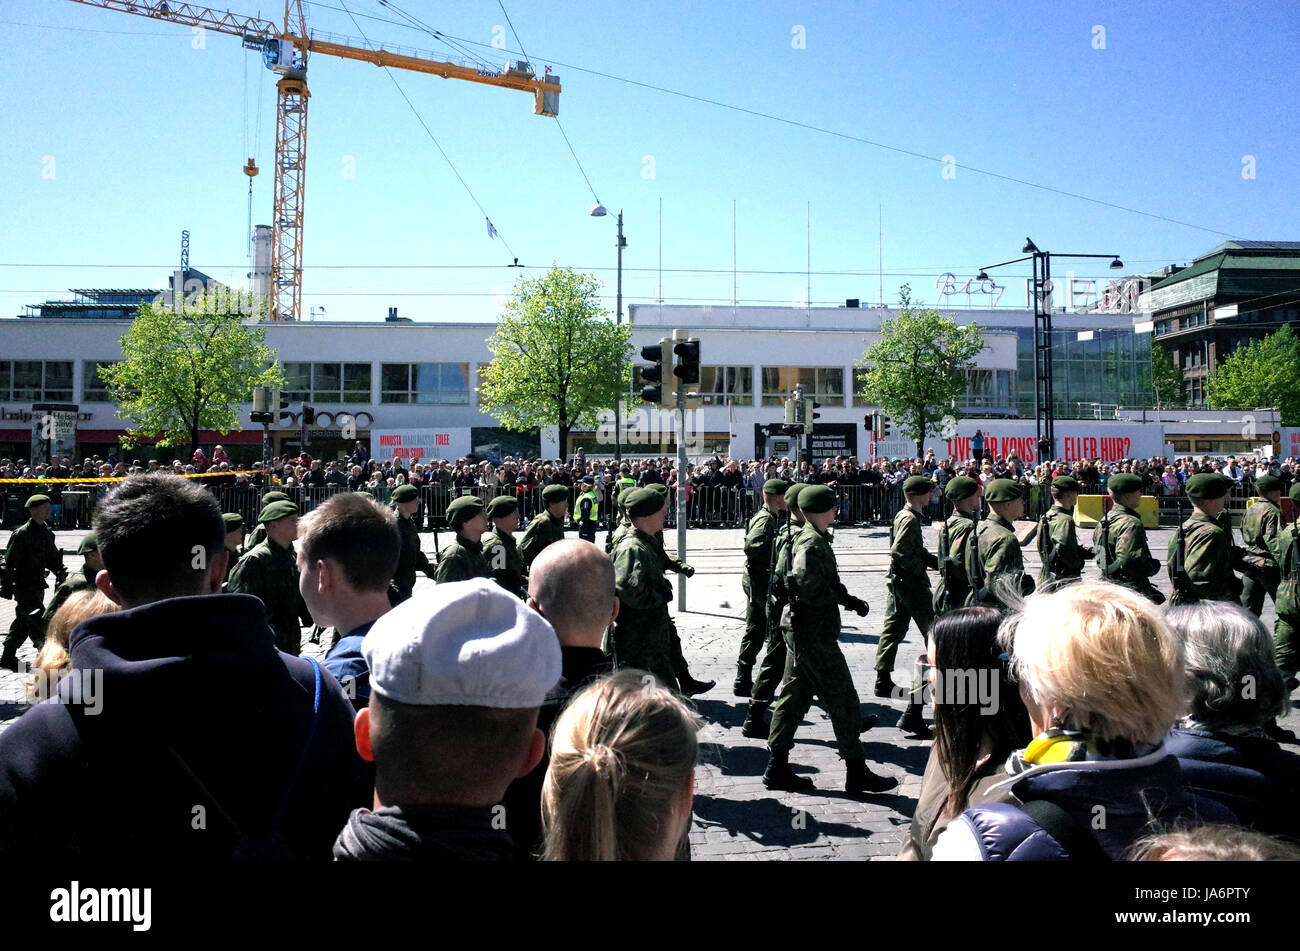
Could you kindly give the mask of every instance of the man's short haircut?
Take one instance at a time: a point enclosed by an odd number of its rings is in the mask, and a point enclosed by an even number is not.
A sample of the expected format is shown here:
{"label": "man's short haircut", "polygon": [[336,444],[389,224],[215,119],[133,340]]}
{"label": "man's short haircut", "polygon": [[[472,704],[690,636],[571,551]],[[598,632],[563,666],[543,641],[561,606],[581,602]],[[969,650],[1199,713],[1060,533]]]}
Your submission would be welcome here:
{"label": "man's short haircut", "polygon": [[176,597],[191,596],[202,593],[210,562],[224,551],[225,530],[220,508],[213,496],[196,482],[167,473],[131,475],[110,491],[96,511],[93,522],[103,562],[114,587],[131,606]]}
{"label": "man's short haircut", "polygon": [[331,497],[300,519],[297,543],[309,565],[323,559],[338,563],[349,584],[355,589],[369,591],[386,591],[397,567],[400,555],[401,541],[394,511],[355,493],[345,493]]}
{"label": "man's short haircut", "polygon": [[542,614],[549,620],[563,643],[567,632],[585,632],[608,623],[615,599],[615,577],[612,561],[599,548],[584,540],[569,539],[551,544],[540,553],[530,568],[530,595],[535,597]]}
{"label": "man's short haircut", "polygon": [[513,709],[463,705],[412,705],[389,699],[374,691],[369,703],[371,740],[380,795],[399,803],[413,792],[444,797],[451,803],[467,791],[499,785],[504,789],[515,776],[531,745],[538,715],[538,708]]}

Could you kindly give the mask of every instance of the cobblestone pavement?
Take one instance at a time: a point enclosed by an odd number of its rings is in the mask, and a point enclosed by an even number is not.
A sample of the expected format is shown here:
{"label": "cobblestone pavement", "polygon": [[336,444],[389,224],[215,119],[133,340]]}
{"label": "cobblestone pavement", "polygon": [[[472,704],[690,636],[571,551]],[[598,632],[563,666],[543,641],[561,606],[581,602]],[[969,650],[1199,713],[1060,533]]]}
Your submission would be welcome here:
{"label": "cobblestone pavement", "polygon": [[[672,608],[693,677],[717,680],[717,687],[693,701],[706,723],[700,735],[702,765],[698,768],[691,841],[696,860],[807,859],[868,859],[895,855],[907,833],[930,743],[906,738],[894,725],[904,703],[872,697],[875,646],[885,614],[888,528],[839,529],[834,542],[844,584],[872,606],[866,619],[845,612],[840,641],[866,712],[879,715],[880,724],[862,736],[871,768],[899,777],[900,786],[885,794],[854,798],[843,793],[844,767],[837,755],[829,718],[814,704],[798,733],[790,761],[796,771],[812,778],[817,786],[807,793],[770,792],[760,782],[767,760],[766,743],[740,735],[747,702],[731,696],[736,654],[743,631],[744,597],[740,583],[742,531],[692,529],[686,560],[698,570],[687,584],[687,611],[678,613],[675,599]],[[0,670],[0,730],[27,708],[23,701],[24,677]],[[913,660],[923,647],[913,625],[899,651],[895,681],[908,682]],[[1150,533],[1152,553],[1162,560],[1171,531],[1155,530]],[[74,553],[81,532],[57,532],[60,549]],[[7,631],[13,617],[14,602],[0,600],[0,631]],[[1024,550],[1028,570],[1035,574],[1039,560],[1032,544]],[[925,528],[927,547],[936,548],[936,527]],[[1154,581],[1167,594],[1171,588],[1163,571]],[[320,657],[320,646],[304,642],[303,652]],[[1269,601],[1263,619],[1271,627],[1276,613]],[[18,655],[30,662],[35,654],[29,644]],[[71,553],[64,560],[71,571],[81,560]],[[1096,578],[1098,569],[1090,561],[1084,578]],[[424,548],[432,555],[433,538],[421,535]],[[676,535],[669,531],[666,540],[674,548]],[[433,583],[421,577],[416,590]],[[9,533],[0,533],[1,546]]]}

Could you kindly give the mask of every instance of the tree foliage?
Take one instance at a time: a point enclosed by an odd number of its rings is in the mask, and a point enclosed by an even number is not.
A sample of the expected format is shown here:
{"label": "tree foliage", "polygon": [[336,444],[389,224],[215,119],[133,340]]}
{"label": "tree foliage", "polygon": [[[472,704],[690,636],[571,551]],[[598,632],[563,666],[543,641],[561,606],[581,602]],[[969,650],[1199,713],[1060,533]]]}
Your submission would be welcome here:
{"label": "tree foliage", "polygon": [[1280,329],[1247,345],[1238,347],[1220,364],[1207,386],[1207,399],[1216,408],[1237,407],[1249,408],[1276,407],[1280,412],[1282,426],[1300,426],[1300,340],[1289,325],[1283,325]]}
{"label": "tree foliage", "polygon": [[199,292],[175,307],[158,302],[143,305],[121,341],[123,360],[99,371],[121,416],[131,420],[122,444],[129,447],[143,440],[156,440],[161,447],[188,444],[190,454],[197,447],[201,428],[224,433],[240,428],[236,405],[250,400],[254,386],[279,385],[284,381],[273,349],[264,346],[265,332],[260,326],[244,323],[253,315],[230,309],[225,298]]}
{"label": "tree foliage", "polygon": [[596,296],[600,286],[594,277],[566,268],[553,268],[539,279],[519,279],[488,344],[494,359],[482,369],[479,391],[480,405],[506,428],[514,431],[557,425],[562,453],[566,451],[568,432],[578,426],[595,429],[597,412],[614,407],[616,400],[627,400],[627,366],[632,353],[629,325],[615,326]]}
{"label": "tree foliage", "polygon": [[1150,382],[1157,410],[1170,403],[1176,405],[1184,402],[1186,393],[1184,376],[1180,368],[1176,364],[1170,351],[1164,347],[1153,343],[1151,351],[1151,363]]}
{"label": "tree foliage", "polygon": [[923,309],[913,305],[910,287],[904,284],[900,289],[901,310],[897,317],[882,322],[879,339],[864,355],[861,362],[870,368],[864,375],[860,395],[867,403],[879,404],[884,412],[895,420],[901,433],[915,441],[917,454],[921,454],[925,437],[940,434],[943,416],[949,413],[952,401],[961,397],[967,389],[966,371],[984,347],[978,325],[958,326],[957,322],[933,309]]}

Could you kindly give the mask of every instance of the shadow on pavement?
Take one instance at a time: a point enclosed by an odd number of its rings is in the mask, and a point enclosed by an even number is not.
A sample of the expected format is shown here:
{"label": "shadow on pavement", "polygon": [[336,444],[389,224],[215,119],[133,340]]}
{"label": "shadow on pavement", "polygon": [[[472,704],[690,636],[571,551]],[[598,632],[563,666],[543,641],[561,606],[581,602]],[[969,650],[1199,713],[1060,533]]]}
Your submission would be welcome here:
{"label": "shadow on pavement", "polygon": [[[849,824],[819,821],[807,811],[786,806],[775,798],[740,801],[721,799],[706,795],[696,795],[693,808],[695,820],[707,828],[722,828],[734,836],[742,836],[765,847],[787,847],[813,843],[823,836],[845,838],[869,838],[871,834],[868,830]],[[883,797],[871,797],[875,801]]]}
{"label": "shadow on pavement", "polygon": [[745,701],[738,699],[731,701],[694,698],[690,702],[701,716],[710,721],[726,727],[740,727],[744,722],[747,712],[747,705]]}

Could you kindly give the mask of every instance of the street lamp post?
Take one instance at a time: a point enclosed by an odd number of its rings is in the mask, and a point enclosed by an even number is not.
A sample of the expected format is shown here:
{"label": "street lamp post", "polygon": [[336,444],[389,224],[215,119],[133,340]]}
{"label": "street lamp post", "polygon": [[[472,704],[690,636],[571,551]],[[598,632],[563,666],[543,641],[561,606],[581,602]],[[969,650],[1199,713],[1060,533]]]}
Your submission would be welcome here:
{"label": "street lamp post", "polygon": [[[1031,260],[1035,326],[1035,409],[1037,446],[1040,462],[1056,458],[1056,445],[1054,431],[1054,414],[1052,340],[1052,309],[1051,252],[1042,251],[1027,237],[1021,257],[980,268],[975,280],[988,280],[987,270]],[[1111,259],[1110,269],[1122,269],[1124,265],[1117,255],[1101,254],[1057,253],[1055,257]]]}
{"label": "street lamp post", "polygon": [[[620,208],[617,218],[617,237],[616,241],[617,257],[616,326],[621,326],[622,310],[622,280],[623,250],[627,245],[623,232],[623,212]],[[620,394],[615,403],[615,460],[616,466],[621,464],[621,406],[623,386],[622,363],[620,358],[617,367]],[[596,205],[589,211],[592,217],[602,217],[607,215],[607,210],[598,200]]]}

